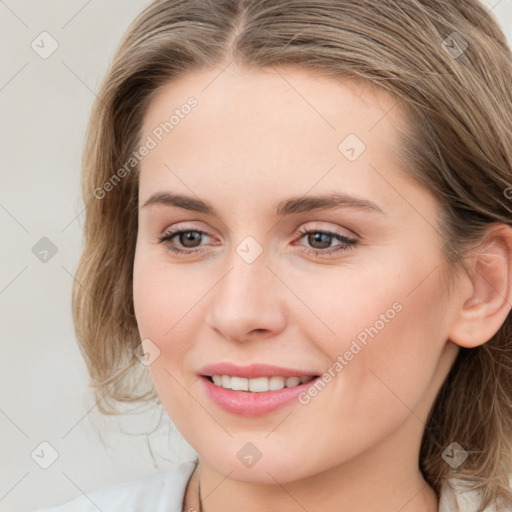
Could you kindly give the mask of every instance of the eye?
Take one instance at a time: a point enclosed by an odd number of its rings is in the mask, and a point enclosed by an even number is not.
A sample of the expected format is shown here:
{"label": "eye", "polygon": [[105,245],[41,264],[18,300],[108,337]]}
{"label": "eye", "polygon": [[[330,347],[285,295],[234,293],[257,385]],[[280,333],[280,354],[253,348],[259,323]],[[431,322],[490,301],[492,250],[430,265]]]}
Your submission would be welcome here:
{"label": "eye", "polygon": [[[357,241],[346,236],[329,230],[308,230],[304,229],[299,231],[300,239],[307,237],[307,241],[311,246],[321,245],[313,249],[305,247],[303,251],[308,254],[319,257],[353,249],[357,243]],[[210,236],[202,230],[182,228],[182,229],[167,232],[158,237],[158,242],[166,244],[169,251],[178,254],[191,254],[203,251],[200,244],[202,236]],[[333,241],[339,241],[337,245],[331,246]],[[180,245],[180,247],[176,247],[175,237]]]}
{"label": "eye", "polygon": [[[203,235],[209,236],[207,233],[201,230],[193,229],[195,230],[183,228],[183,229],[167,232],[158,238],[160,243],[166,243],[166,244],[171,252],[180,254],[202,252],[203,249],[198,249],[197,241],[199,241]],[[182,247],[193,250],[185,250],[178,248],[170,243],[176,236]]]}
{"label": "eye", "polygon": [[[315,256],[322,256],[349,250],[353,250],[357,244],[357,240],[353,239],[341,234],[327,230],[308,230],[304,229],[299,231],[300,239],[307,237],[308,244],[321,246],[313,249],[307,248],[303,248],[305,253]],[[341,243],[334,246],[329,247],[334,240],[336,240]]]}

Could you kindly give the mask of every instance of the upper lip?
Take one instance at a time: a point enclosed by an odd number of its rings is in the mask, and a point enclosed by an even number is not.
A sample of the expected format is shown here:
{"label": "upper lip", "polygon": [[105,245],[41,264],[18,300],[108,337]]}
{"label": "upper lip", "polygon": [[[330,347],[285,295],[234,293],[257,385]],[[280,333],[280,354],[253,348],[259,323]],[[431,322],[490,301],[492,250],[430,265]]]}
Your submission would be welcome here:
{"label": "upper lip", "polygon": [[317,376],[317,373],[296,369],[264,364],[254,364],[247,366],[239,366],[233,363],[227,362],[221,362],[203,366],[198,372],[198,374],[204,376],[223,375],[247,378],[270,377],[275,376],[286,377],[290,377],[294,376],[299,377]]}

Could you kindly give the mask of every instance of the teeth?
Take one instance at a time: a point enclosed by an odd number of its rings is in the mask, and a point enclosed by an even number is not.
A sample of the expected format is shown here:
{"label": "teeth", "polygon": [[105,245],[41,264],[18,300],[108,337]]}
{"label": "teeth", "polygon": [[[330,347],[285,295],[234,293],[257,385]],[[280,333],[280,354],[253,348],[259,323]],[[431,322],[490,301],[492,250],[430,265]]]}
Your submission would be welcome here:
{"label": "teeth", "polygon": [[[230,385],[231,389],[236,390],[248,391],[249,390],[249,386],[248,379],[236,377],[227,377],[227,379],[230,379]],[[222,380],[224,387],[224,376]]]}
{"label": "teeth", "polygon": [[273,376],[269,378],[267,377],[252,378],[250,379],[232,376],[221,375],[213,375],[212,378],[215,385],[228,389],[255,392],[263,392],[283,389],[285,387],[293,387],[309,381],[314,378],[310,376],[306,377],[287,377],[289,378]]}

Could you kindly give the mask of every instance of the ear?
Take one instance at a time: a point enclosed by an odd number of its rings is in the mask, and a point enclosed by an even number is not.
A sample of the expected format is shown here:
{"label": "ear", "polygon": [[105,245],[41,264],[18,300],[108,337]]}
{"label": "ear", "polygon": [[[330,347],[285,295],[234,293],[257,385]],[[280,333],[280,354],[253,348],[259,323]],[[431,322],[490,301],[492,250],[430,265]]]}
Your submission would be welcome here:
{"label": "ear", "polygon": [[470,275],[464,276],[467,285],[461,295],[460,307],[456,315],[456,319],[448,336],[450,340],[461,347],[472,348],[483,344],[490,340],[498,331],[505,321],[512,308],[512,228],[504,224],[498,224],[489,229],[481,245],[470,259]]}

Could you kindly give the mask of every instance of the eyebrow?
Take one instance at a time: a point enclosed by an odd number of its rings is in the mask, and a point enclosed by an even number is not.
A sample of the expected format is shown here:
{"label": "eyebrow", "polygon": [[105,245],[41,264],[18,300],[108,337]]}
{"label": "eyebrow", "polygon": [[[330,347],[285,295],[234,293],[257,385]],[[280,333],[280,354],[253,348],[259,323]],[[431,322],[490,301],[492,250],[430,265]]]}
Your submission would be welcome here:
{"label": "eyebrow", "polygon": [[[342,207],[378,213],[385,215],[384,211],[376,204],[366,199],[349,195],[344,193],[335,192],[325,195],[292,197],[277,203],[275,211],[276,215],[281,216],[319,210],[326,210]],[[149,197],[144,203],[142,209],[154,205],[161,205],[171,207],[175,207],[207,214],[219,217],[212,205],[200,199],[180,194],[175,194],[168,192],[156,192]]]}

